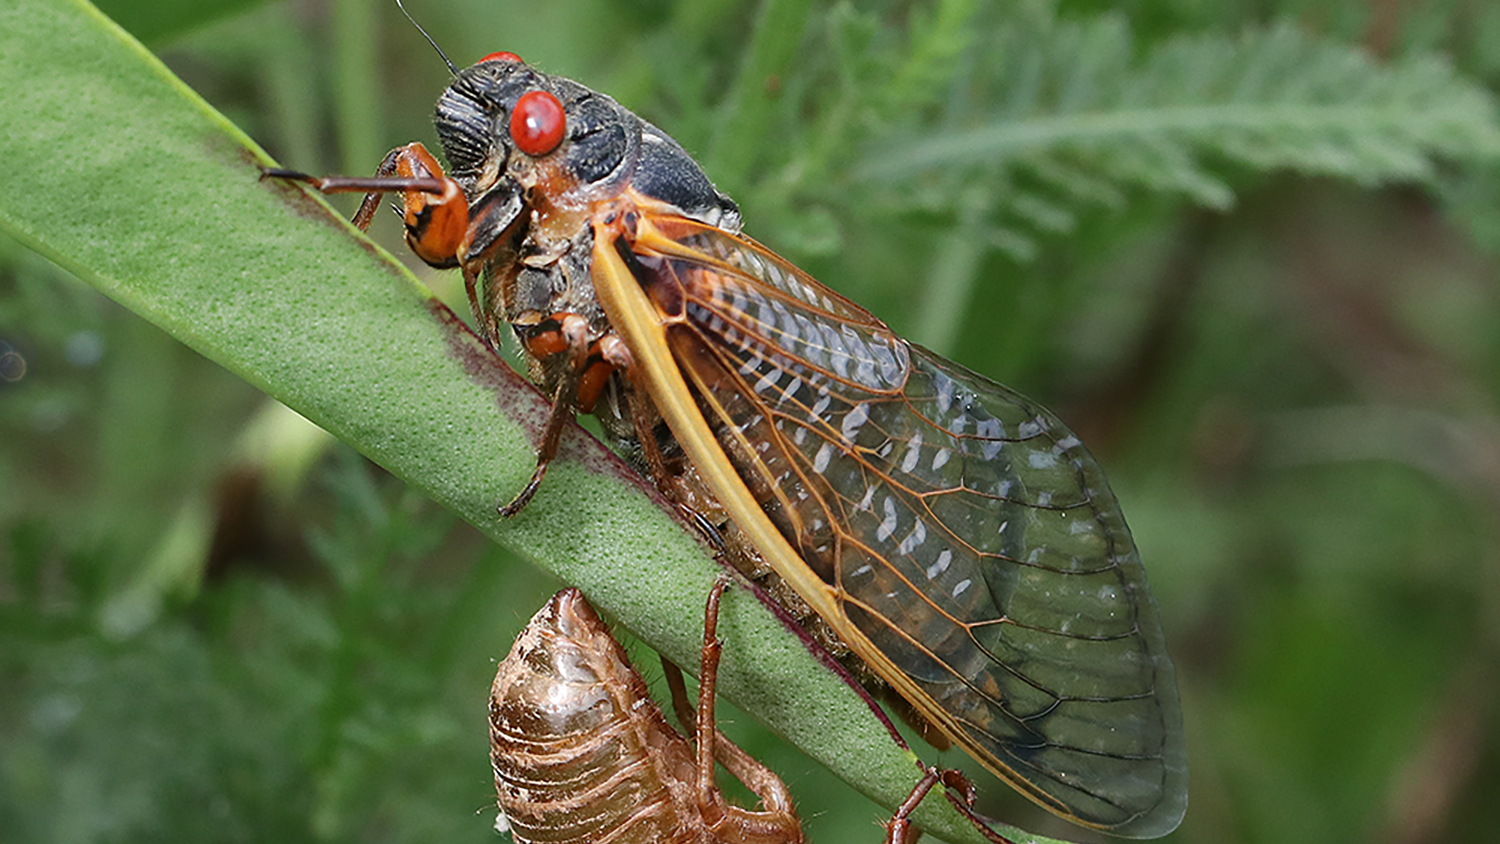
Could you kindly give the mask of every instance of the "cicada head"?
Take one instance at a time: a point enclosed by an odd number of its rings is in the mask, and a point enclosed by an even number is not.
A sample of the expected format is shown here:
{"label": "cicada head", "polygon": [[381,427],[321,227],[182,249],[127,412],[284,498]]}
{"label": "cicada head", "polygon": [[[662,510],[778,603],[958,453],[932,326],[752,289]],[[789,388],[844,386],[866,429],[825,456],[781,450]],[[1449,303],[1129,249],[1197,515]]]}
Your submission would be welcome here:
{"label": "cicada head", "polygon": [[663,201],[689,217],[733,232],[739,229],[739,212],[733,201],[719,191],[678,143],[607,96],[572,81],[538,71],[511,53],[495,53],[459,73],[437,101],[434,122],[449,165],[449,175],[464,189],[471,203],[512,179],[527,193],[528,207],[575,208],[610,200],[629,186],[642,195]]}
{"label": "cicada head", "polygon": [[[740,216],[736,204],[717,189],[687,152],[674,140],[609,97],[564,78],[541,72],[510,53],[495,53],[458,72],[437,102],[434,123],[449,166],[448,175],[463,189],[470,206],[469,236],[460,259],[466,266],[482,267],[477,305],[484,325],[513,325],[526,347],[528,326],[547,324],[554,314],[575,314],[589,321],[592,343],[609,328],[591,286],[591,212],[627,191],[660,202],[686,217],[729,231],[739,230]],[[553,363],[528,357],[532,377],[549,388],[556,378]]]}
{"label": "cicada head", "polygon": [[507,178],[516,180],[525,188],[546,191],[548,201],[577,203],[616,195],[633,171],[640,141],[639,121],[609,98],[569,81],[543,73],[508,54],[495,54],[459,72],[437,102],[434,122],[449,165],[449,174],[474,201]]}

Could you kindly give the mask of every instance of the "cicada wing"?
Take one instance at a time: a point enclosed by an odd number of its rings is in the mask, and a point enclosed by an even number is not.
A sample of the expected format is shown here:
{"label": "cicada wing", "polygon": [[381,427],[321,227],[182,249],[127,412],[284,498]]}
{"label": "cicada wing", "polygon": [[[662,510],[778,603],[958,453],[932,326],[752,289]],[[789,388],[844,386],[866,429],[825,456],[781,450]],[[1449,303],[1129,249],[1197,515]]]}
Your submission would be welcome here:
{"label": "cicada wing", "polygon": [[1093,457],[1056,417],[1013,391],[898,338],[879,321],[749,239],[678,218],[651,220],[661,237],[636,242],[638,251],[655,250],[636,270],[663,314],[666,341],[743,485],[826,591],[838,617],[826,618],[860,652],[861,638],[880,652],[865,659],[893,666],[905,676],[888,680],[951,737],[997,774],[1052,812],[1117,834],[1150,837],[1174,829],[1186,808],[1186,763],[1175,677],[1139,557],[1116,500]]}

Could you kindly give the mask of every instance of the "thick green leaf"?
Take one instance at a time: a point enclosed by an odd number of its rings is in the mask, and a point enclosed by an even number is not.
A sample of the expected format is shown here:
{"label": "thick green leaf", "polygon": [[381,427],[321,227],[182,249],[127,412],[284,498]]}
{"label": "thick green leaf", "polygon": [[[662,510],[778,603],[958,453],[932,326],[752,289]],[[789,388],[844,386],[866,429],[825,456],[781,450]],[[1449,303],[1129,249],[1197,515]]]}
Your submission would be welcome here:
{"label": "thick green leaf", "polygon": [[[251,141],[198,98],[132,38],[92,8],[76,0],[15,0],[0,12],[0,152],[13,178],[0,200],[0,226],[189,345],[292,407],[447,506],[490,536],[584,590],[596,603],[679,664],[696,665],[701,604],[718,569],[689,531],[667,515],[639,477],[578,428],[564,435],[563,455],[534,502],[515,521],[496,522],[494,505],[519,489],[533,466],[530,438],[545,417],[547,405],[402,267],[301,188],[259,181],[257,165],[271,163]],[[897,746],[860,697],[810,656],[799,640],[745,592],[733,592],[725,604],[723,694],[879,802],[895,806],[919,775],[913,755]],[[934,799],[918,815],[924,827],[953,841],[981,841],[944,801]]]}

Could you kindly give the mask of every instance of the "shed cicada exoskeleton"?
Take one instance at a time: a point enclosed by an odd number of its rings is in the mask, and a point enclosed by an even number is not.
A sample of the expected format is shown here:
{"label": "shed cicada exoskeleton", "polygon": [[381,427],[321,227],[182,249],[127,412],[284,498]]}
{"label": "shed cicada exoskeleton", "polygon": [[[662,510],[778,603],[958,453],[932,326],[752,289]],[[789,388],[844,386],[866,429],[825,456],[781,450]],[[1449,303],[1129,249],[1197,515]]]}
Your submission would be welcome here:
{"label": "shed cicada exoskeleton", "polygon": [[[691,734],[691,741],[670,726],[620,645],[578,589],[557,592],[523,629],[497,670],[489,698],[490,752],[499,809],[517,844],[803,844],[803,831],[787,788],[776,775],[716,730],[715,689],[722,644],[715,633],[725,579],[712,588],[706,605],[697,704],[690,703],[679,669],[663,661],[677,716]],[[889,822],[884,823],[886,844],[913,844],[920,836],[909,815],[935,784],[964,794],[972,801],[972,786],[950,773],[930,768]],[[727,802],[716,785],[715,760],[759,798],[761,807],[751,810]]]}

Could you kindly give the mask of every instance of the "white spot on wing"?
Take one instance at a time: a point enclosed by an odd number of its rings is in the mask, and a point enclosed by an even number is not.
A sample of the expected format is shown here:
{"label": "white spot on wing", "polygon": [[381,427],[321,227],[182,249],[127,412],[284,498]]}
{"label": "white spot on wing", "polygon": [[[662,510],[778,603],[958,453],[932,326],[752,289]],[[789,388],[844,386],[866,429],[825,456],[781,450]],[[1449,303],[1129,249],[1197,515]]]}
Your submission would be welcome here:
{"label": "white spot on wing", "polygon": [[879,366],[881,376],[888,386],[897,387],[902,383],[904,371],[904,365],[892,351],[890,339],[883,337],[875,337],[870,344],[870,348]]}
{"label": "white spot on wing", "polygon": [[955,385],[952,379],[944,373],[938,371],[933,373],[936,390],[936,396],[939,412],[946,415],[951,407],[954,396]]}
{"label": "white spot on wing", "polygon": [[1032,468],[1041,469],[1048,469],[1057,466],[1057,458],[1055,454],[1048,452],[1032,452],[1027,459]]}
{"label": "white spot on wing", "polygon": [[951,450],[947,448],[943,448],[938,450],[934,457],[931,468],[935,471],[939,469],[949,461],[951,454]]}
{"label": "white spot on wing", "polygon": [[861,428],[869,419],[869,403],[858,403],[846,414],[841,427],[841,434],[848,443],[853,444]]}
{"label": "white spot on wing", "polygon": [[816,474],[821,475],[825,472],[830,462],[833,450],[832,444],[825,442],[814,457],[813,470]]}
{"label": "white spot on wing", "polygon": [[951,549],[944,549],[939,555],[937,559],[926,571],[926,575],[929,580],[934,579],[948,569],[952,558],[952,553]]}
{"label": "white spot on wing", "polygon": [[847,379],[850,357],[838,332],[830,326],[822,325],[821,332],[830,353],[830,364],[835,373],[841,378]]}
{"label": "white spot on wing", "polygon": [[814,423],[823,421],[823,413],[827,410],[831,403],[832,397],[825,389],[820,389],[820,397],[810,410],[810,418]]}
{"label": "white spot on wing", "polygon": [[901,465],[902,471],[909,473],[915,468],[920,458],[920,453],[923,440],[922,432],[920,428],[909,442],[907,452]]}
{"label": "white spot on wing", "polygon": [[894,498],[888,495],[884,501],[884,517],[877,530],[876,539],[882,542],[887,541],[894,532],[898,523],[896,505]]}
{"label": "white spot on wing", "polygon": [[925,523],[919,519],[914,522],[913,528],[903,540],[898,547],[899,552],[904,555],[910,555],[914,550],[925,542],[926,534]]}

